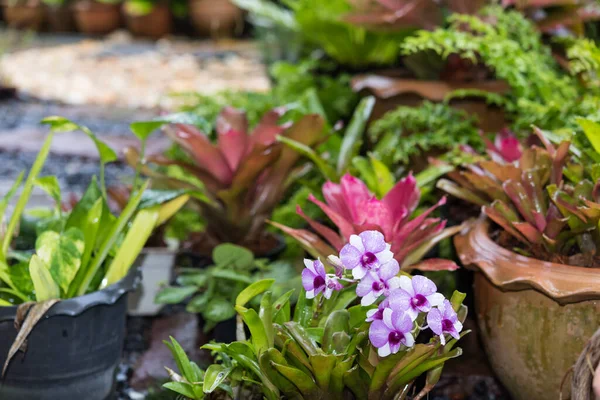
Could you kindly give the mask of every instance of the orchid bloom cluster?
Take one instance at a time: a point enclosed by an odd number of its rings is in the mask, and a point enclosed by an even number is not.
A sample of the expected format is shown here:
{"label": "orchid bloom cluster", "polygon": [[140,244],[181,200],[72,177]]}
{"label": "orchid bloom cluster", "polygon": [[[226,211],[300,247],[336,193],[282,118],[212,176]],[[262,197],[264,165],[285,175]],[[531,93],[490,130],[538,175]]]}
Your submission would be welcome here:
{"label": "orchid bloom cluster", "polygon": [[448,334],[457,339],[463,327],[449,300],[439,293],[435,284],[428,278],[421,276],[410,277],[406,275],[398,276],[400,267],[391,250],[390,244],[386,243],[383,234],[378,231],[366,231],[356,235],[352,235],[348,242],[341,250],[339,256],[330,256],[329,260],[336,268],[336,273],[328,274],[323,263],[319,260],[305,260],[305,268],[302,273],[302,281],[308,298],[313,298],[321,293],[326,299],[330,298],[334,291],[338,291],[345,287],[342,282],[356,284],[356,293],[361,299],[361,306],[371,306],[382,299],[377,308],[368,311],[366,321],[371,323],[369,334],[370,341],[378,350],[379,356],[384,357],[398,352],[402,346],[410,348],[415,344],[415,334],[426,328],[419,326],[418,320],[419,316],[426,313],[427,326],[440,338],[441,343],[445,345],[445,335]]}

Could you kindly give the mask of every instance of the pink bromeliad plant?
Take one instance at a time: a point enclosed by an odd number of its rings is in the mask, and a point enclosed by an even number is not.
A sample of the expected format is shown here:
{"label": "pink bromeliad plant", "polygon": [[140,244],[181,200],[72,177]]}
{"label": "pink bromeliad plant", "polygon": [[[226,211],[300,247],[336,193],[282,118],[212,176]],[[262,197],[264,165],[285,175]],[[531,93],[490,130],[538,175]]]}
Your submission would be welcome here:
{"label": "pink bromeliad plant", "polygon": [[[297,239],[311,255],[325,259],[329,255],[341,250],[341,256],[345,263],[356,267],[353,271],[355,278],[360,279],[368,272],[373,264],[394,258],[402,270],[418,269],[423,270],[453,270],[457,268],[456,264],[450,260],[436,259],[421,260],[429,250],[441,240],[450,236],[458,231],[460,227],[446,228],[445,220],[430,217],[431,213],[446,201],[444,196],[435,205],[414,217],[421,196],[416,181],[412,174],[402,179],[382,198],[378,199],[361,180],[346,173],[338,184],[329,181],[322,186],[325,203],[310,195],[309,200],[318,205],[338,228],[338,232],[310,218],[298,207],[297,211],[307,222],[315,233],[307,230],[293,229],[280,224],[273,224],[288,234]],[[374,242],[359,235],[367,230],[377,230],[389,244],[386,248],[381,247],[381,242]],[[349,242],[348,246],[343,245]]]}

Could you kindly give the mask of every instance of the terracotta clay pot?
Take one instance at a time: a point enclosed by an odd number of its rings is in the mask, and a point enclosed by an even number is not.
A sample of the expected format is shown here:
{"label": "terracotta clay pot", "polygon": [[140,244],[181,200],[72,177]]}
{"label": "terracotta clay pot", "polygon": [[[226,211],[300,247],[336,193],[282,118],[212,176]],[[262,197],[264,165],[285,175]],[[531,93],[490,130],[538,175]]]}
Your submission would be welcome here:
{"label": "terracotta clay pot", "polygon": [[111,33],[121,26],[121,4],[109,4],[85,0],[77,3],[74,7],[74,14],[77,27],[82,33],[93,35],[99,35]]}
{"label": "terracotta clay pot", "polygon": [[147,37],[154,39],[158,39],[171,33],[172,29],[172,19],[170,9],[166,3],[162,3],[154,6],[151,12],[147,14],[136,14],[128,10],[125,5],[126,26],[133,35]]}
{"label": "terracotta clay pot", "polygon": [[[559,399],[561,383],[576,361],[583,348],[600,325],[600,271],[592,269],[545,262],[520,255],[497,245],[489,236],[490,221],[482,217],[478,221],[473,221],[465,231],[454,239],[457,252],[464,266],[476,271],[474,292],[476,313],[481,337],[492,367],[515,400],[536,400]],[[567,379],[563,389],[563,398],[568,398],[570,383]]]}
{"label": "terracotta clay pot", "polygon": [[3,12],[6,23],[11,28],[31,30],[37,31],[41,30],[45,21],[45,9],[40,3],[13,4],[5,3],[3,7]]}
{"label": "terracotta clay pot", "polygon": [[72,32],[75,28],[75,23],[73,13],[70,7],[62,6],[55,7],[50,5],[46,10],[48,25],[49,30],[53,32]]}
{"label": "terracotta clay pot", "polygon": [[[434,102],[442,102],[450,92],[461,89],[475,89],[498,94],[506,94],[511,89],[504,81],[464,82],[436,81],[427,81],[415,79],[406,79],[392,76],[393,70],[388,73],[359,75],[354,77],[352,81],[352,90],[375,96],[377,100],[370,120],[376,120],[380,118],[387,112],[401,106],[407,106],[416,107],[426,100]],[[466,97],[458,99],[451,100],[450,105],[477,117],[479,122],[479,128],[487,132],[496,132],[505,127],[507,123],[504,112],[501,108],[486,103],[483,99],[475,97]]]}
{"label": "terracotta clay pot", "polygon": [[243,11],[229,0],[189,0],[189,9],[193,25],[200,34],[216,37],[232,37],[237,31],[241,31],[243,24]]}

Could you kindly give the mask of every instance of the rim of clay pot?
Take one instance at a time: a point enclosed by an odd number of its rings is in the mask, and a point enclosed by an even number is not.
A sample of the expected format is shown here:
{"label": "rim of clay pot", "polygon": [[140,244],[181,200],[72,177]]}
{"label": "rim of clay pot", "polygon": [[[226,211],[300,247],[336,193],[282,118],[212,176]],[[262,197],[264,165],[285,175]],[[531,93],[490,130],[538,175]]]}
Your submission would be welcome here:
{"label": "rim of clay pot", "polygon": [[532,289],[539,291],[561,304],[600,299],[600,271],[592,268],[579,267],[543,261],[521,255],[502,247],[494,242],[489,236],[490,222],[484,215],[478,219],[468,221],[464,230],[454,237],[454,243],[461,262],[465,267],[482,272],[493,284],[503,290],[514,291]]}
{"label": "rim of clay pot", "polygon": [[390,77],[374,74],[366,74],[353,77],[351,83],[352,89],[356,92],[367,90],[372,93],[377,97],[383,99],[388,99],[403,94],[413,93],[432,101],[444,101],[448,93],[461,89],[475,89],[487,92],[501,94],[505,94],[510,91],[510,87],[506,82],[499,80],[490,80],[478,82],[465,82],[451,81],[407,79]]}
{"label": "rim of clay pot", "polygon": [[[103,305],[109,306],[115,304],[122,296],[136,288],[141,280],[141,272],[139,267],[132,267],[124,278],[104,289],[100,290],[81,296],[60,301],[50,308],[49,311],[45,314],[45,318],[59,315],[70,316],[74,317],[93,307]],[[0,307],[0,321],[14,320],[17,312],[18,306],[12,306],[8,307]]]}

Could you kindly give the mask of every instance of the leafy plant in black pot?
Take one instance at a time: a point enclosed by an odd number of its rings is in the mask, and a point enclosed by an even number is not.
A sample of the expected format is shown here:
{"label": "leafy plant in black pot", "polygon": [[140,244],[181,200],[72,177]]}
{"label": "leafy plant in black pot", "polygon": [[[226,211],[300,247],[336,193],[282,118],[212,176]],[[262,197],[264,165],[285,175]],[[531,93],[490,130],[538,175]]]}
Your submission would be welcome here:
{"label": "leafy plant in black pot", "polygon": [[[0,203],[0,214],[4,215],[9,201],[18,189],[22,190],[2,235],[0,252],[0,361],[3,365],[3,382],[0,388],[0,396],[3,400],[29,399],[52,400],[78,398],[105,400],[111,394],[124,336],[127,293],[135,287],[138,276],[136,269],[131,267],[154,228],[179,209],[178,199],[163,202],[164,197],[149,197],[145,192],[147,182],[136,189],[120,216],[113,215],[107,207],[103,165],[116,160],[116,153],[86,128],[59,117],[52,117],[43,121],[51,126],[51,130],[24,183],[22,173]],[[79,130],[89,135],[96,144],[100,154],[100,185],[94,178],[82,197],[69,213],[62,210],[60,189],[56,177],[39,177],[55,132]],[[54,199],[56,206],[50,216],[37,221],[35,247],[29,251],[15,251],[12,245],[20,221],[34,186],[39,186]]]}

